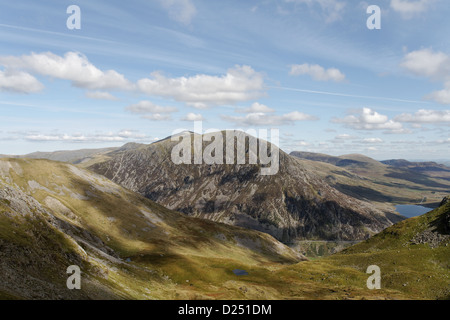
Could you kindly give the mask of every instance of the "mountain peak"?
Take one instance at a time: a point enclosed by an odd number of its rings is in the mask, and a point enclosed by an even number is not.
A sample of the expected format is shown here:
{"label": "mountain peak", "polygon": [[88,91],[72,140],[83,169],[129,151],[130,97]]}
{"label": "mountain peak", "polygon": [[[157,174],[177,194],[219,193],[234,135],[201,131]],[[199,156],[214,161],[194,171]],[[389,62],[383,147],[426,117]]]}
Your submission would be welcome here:
{"label": "mountain peak", "polygon": [[[170,158],[172,149],[176,143],[167,139],[156,144],[152,144],[129,152],[125,151],[93,165],[90,169],[107,177],[119,184],[169,208],[193,216],[265,232],[286,243],[298,239],[316,238],[330,240],[362,240],[390,225],[402,218],[394,214],[388,216],[382,211],[365,201],[361,201],[346,195],[332,187],[312,170],[307,169],[300,161],[279,150],[279,171],[275,175],[265,176],[260,173],[261,165],[247,162],[243,164],[189,164],[185,163],[175,164]],[[242,131],[222,131],[226,133],[231,132],[238,136],[249,135]],[[251,153],[245,145],[244,151]]]}

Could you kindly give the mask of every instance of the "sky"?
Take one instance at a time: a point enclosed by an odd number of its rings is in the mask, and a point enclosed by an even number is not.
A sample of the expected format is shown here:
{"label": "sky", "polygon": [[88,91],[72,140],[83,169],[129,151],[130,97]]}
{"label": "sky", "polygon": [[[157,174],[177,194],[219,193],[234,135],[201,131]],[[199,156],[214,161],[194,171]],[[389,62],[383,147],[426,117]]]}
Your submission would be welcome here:
{"label": "sky", "polygon": [[[379,160],[392,159],[427,160],[450,159],[450,7],[446,0],[381,0],[377,1],[339,0],[266,0],[262,1],[174,0],[128,1],[108,0],[25,0],[9,1],[1,0],[0,25],[0,154],[24,154],[32,152],[120,146],[128,142],[151,143],[181,129],[194,131],[194,121],[202,121],[202,129],[280,130],[280,148],[287,152],[304,151],[337,155],[360,153]],[[380,9],[381,29],[369,29],[367,7],[377,5]],[[80,20],[74,19],[73,5],[78,6]]]}

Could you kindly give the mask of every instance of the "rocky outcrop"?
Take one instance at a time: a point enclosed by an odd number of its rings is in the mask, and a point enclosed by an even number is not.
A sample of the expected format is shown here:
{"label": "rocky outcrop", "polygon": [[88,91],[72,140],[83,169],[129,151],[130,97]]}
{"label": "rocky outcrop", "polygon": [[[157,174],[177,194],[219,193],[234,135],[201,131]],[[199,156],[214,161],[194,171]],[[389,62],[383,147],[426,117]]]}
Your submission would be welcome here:
{"label": "rocky outcrop", "polygon": [[414,244],[428,244],[432,248],[436,248],[450,240],[450,197],[445,197],[442,201],[439,208],[442,208],[443,213],[437,218],[435,222],[431,224],[429,228],[417,234],[411,241]]}
{"label": "rocky outcrop", "polygon": [[[445,233],[450,235],[450,207],[443,218],[443,228],[445,232]],[[442,201],[440,205],[441,207],[445,206],[449,207],[450,205],[450,196],[446,196]]]}
{"label": "rocky outcrop", "polygon": [[450,239],[450,235],[441,234],[435,230],[427,230],[423,232],[414,237],[411,241],[411,243],[416,244],[428,244],[431,248],[435,248],[446,242]]}

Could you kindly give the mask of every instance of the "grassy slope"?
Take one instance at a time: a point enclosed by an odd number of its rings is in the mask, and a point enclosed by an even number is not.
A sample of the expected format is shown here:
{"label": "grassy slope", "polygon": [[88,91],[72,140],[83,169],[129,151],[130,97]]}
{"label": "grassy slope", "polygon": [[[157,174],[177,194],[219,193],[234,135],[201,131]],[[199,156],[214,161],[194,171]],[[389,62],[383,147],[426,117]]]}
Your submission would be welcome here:
{"label": "grassy slope", "polygon": [[[382,287],[401,291],[408,295],[432,299],[441,298],[450,299],[450,237],[447,231],[443,231],[444,217],[450,215],[450,200],[444,205],[422,216],[400,222],[368,240],[351,247],[340,253],[320,261],[340,267],[351,267],[363,272],[370,265],[374,264],[380,267],[382,275]],[[443,234],[447,233],[446,239],[435,247],[428,244],[414,244],[415,237],[427,230],[435,230],[439,233]]]}

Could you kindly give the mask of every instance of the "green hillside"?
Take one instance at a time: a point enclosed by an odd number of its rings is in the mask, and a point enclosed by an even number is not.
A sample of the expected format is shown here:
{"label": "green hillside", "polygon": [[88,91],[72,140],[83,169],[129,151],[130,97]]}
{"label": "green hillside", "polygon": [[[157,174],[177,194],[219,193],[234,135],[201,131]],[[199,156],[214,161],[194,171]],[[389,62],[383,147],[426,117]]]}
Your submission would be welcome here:
{"label": "green hillside", "polygon": [[401,291],[407,294],[432,299],[450,299],[450,198],[447,197],[440,207],[422,216],[413,218],[400,222],[368,240],[353,246],[335,255],[328,257],[322,261],[341,267],[351,267],[361,271],[365,271],[368,265],[379,265],[382,275],[382,287]]}

